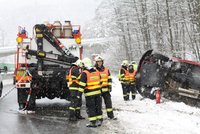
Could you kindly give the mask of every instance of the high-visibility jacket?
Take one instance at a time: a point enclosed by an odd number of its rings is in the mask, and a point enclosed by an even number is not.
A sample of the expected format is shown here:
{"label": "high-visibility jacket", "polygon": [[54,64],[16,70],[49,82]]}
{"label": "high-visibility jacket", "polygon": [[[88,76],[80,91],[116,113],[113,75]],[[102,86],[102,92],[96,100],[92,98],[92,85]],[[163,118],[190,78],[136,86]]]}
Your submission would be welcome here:
{"label": "high-visibility jacket", "polygon": [[91,70],[84,70],[81,75],[79,85],[80,85],[79,90],[79,92],[84,92],[85,94],[85,96],[91,96],[99,94],[101,94],[101,90],[100,92],[101,86],[101,82],[99,70],[98,72],[96,69],[92,68],[92,72]]}
{"label": "high-visibility jacket", "polygon": [[[129,81],[129,74],[128,70],[127,70],[123,68],[121,68],[120,71],[120,75],[119,79],[121,82],[125,82]],[[122,72],[122,70],[123,70],[123,71]]]}
{"label": "high-visibility jacket", "polygon": [[69,80],[68,85],[69,83],[69,89],[72,90],[78,90],[79,84],[78,86],[79,81],[78,80],[78,76],[80,75],[79,68],[78,66],[73,66],[70,68],[69,75]]}
{"label": "high-visibility jacket", "polygon": [[101,78],[102,86],[102,92],[106,92],[109,91],[109,87],[111,90],[112,82],[112,81],[109,70],[107,67],[104,67],[103,70],[98,70],[100,74]]}
{"label": "high-visibility jacket", "polygon": [[129,80],[131,83],[135,83],[136,70],[135,70],[131,73],[129,70]]}
{"label": "high-visibility jacket", "polygon": [[138,66],[137,64],[133,64],[134,71],[135,70],[137,70]]}

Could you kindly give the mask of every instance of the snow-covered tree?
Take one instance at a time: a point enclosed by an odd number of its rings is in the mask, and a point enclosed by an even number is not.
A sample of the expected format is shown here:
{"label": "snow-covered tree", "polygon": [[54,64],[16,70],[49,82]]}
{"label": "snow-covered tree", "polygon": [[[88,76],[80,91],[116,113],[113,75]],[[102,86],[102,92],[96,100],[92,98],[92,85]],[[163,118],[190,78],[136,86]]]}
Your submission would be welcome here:
{"label": "snow-covered tree", "polygon": [[[119,65],[120,67],[120,62],[125,59],[138,61],[141,57],[142,53],[149,49],[153,49],[169,56],[178,56],[183,58],[187,58],[189,54],[193,56],[193,60],[200,60],[200,56],[199,49],[200,39],[199,35],[200,31],[200,4],[199,0],[131,0],[104,0],[99,6],[96,10],[96,14],[95,18],[88,23],[83,31],[84,38],[105,38],[108,42],[104,42],[97,44],[103,46],[102,49],[98,49],[97,53],[102,54],[108,60],[111,65]],[[95,42],[88,53],[88,54],[93,52],[93,49],[96,49]]]}

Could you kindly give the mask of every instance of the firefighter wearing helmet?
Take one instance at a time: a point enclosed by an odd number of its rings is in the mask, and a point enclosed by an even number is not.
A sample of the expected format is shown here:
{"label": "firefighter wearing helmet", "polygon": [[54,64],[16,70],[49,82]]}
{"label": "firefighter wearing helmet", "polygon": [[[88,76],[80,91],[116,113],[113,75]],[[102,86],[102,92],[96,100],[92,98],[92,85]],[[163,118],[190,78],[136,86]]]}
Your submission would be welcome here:
{"label": "firefighter wearing helmet", "polygon": [[84,58],[83,60],[84,68],[81,74],[80,79],[79,86],[79,90],[78,99],[84,92],[85,96],[86,104],[88,117],[90,122],[85,126],[90,127],[94,127],[101,126],[101,125],[103,121],[102,111],[102,107],[101,88],[100,73],[94,68],[90,59],[88,58]]}
{"label": "firefighter wearing helmet", "polygon": [[133,66],[134,70],[137,70],[138,65],[137,65],[136,61],[131,61],[131,63]]}
{"label": "firefighter wearing helmet", "polygon": [[121,82],[122,86],[123,93],[123,97],[125,101],[129,100],[129,96],[128,92],[129,86],[129,79],[128,64],[128,60],[123,60],[121,66],[119,73],[119,81]]}
{"label": "firefighter wearing helmet", "polygon": [[112,81],[110,72],[108,68],[104,66],[104,60],[101,56],[97,56],[95,59],[95,67],[100,73],[102,85],[101,91],[102,89],[102,96],[104,100],[106,108],[106,110],[108,118],[113,119],[117,119],[115,118],[114,117],[112,106],[111,96],[110,92],[112,91]]}
{"label": "firefighter wearing helmet", "polygon": [[130,63],[128,67],[129,77],[128,92],[128,99],[130,94],[131,94],[133,101],[135,99],[136,95],[136,85],[135,80],[136,82],[135,78],[136,74],[136,69],[135,71],[134,66],[132,62],[131,65]]}
{"label": "firefighter wearing helmet", "polygon": [[82,117],[80,113],[80,109],[82,104],[82,100],[80,96],[80,98],[77,98],[78,91],[79,87],[79,82],[78,78],[81,73],[81,69],[83,66],[83,64],[81,60],[77,60],[75,63],[74,62],[70,68],[69,75],[69,81],[68,85],[69,83],[70,97],[71,103],[69,108],[70,112],[70,115],[69,120],[72,121],[76,121],[78,119],[84,119],[84,117]]}

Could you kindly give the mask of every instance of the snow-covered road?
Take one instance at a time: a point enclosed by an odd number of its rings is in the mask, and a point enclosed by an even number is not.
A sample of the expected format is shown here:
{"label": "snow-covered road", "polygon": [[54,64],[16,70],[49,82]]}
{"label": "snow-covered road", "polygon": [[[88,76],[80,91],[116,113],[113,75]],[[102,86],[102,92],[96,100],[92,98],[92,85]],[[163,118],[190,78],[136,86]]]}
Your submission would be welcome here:
{"label": "snow-covered road", "polygon": [[166,100],[161,100],[162,103],[158,104],[156,104],[155,100],[146,99],[142,99],[142,98],[138,93],[135,100],[126,101],[123,101],[121,85],[118,80],[114,76],[113,81],[114,81],[112,95],[113,107],[115,110],[115,114],[118,119],[117,121],[119,126],[115,126],[115,125],[111,123],[112,129],[113,131],[109,131],[113,133],[140,134],[199,134],[200,132],[200,109],[186,105],[183,103],[179,103]]}
{"label": "snow-covered road", "polygon": [[[135,100],[125,101],[123,100],[121,84],[119,82],[116,77],[113,77],[113,86],[112,97],[114,112],[115,116],[119,119],[115,120],[108,120],[104,109],[104,121],[102,127],[92,128],[88,128],[84,126],[89,120],[83,120],[76,123],[72,125],[68,122],[68,116],[66,110],[69,102],[66,103],[66,100],[62,100],[58,99],[51,100],[45,99],[37,100],[37,107],[44,110],[40,111],[39,109],[36,114],[29,117],[29,115],[23,116],[13,111],[17,109],[16,96],[16,91],[13,92],[2,101],[1,107],[7,106],[0,110],[1,114],[2,122],[0,122],[0,126],[3,124],[3,127],[0,127],[0,132],[5,133],[13,133],[16,129],[16,133],[21,133],[21,123],[28,128],[26,121],[22,121],[17,118],[27,118],[31,120],[32,124],[35,128],[33,132],[37,129],[39,131],[47,133],[54,133],[55,131],[58,133],[68,132],[73,133],[86,133],[90,134],[94,133],[101,134],[200,134],[200,109],[186,105],[182,103],[173,102],[165,99],[161,100],[162,103],[156,104],[155,100],[143,99],[138,93]],[[82,110],[83,116],[87,117],[85,105],[85,101],[83,101],[83,105]],[[59,108],[56,110],[51,110],[51,108],[56,108],[54,107],[59,106],[65,110],[59,110]],[[15,126],[17,128],[14,130],[8,128]],[[48,114],[45,114],[45,107],[48,111]],[[10,120],[12,120],[13,124],[10,124]],[[6,86],[4,92],[7,92]],[[50,127],[55,126],[53,130]],[[47,127],[47,130],[43,128]],[[27,130],[25,128],[24,132]],[[12,83],[12,81],[9,82]]]}

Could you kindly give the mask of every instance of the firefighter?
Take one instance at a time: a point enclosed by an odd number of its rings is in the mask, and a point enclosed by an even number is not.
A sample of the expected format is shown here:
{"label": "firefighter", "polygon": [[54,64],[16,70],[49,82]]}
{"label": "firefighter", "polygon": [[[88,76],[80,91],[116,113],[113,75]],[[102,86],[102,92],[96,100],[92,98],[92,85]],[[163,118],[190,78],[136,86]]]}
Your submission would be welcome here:
{"label": "firefighter", "polygon": [[132,98],[134,101],[136,94],[136,85],[135,81],[136,71],[134,68],[134,65],[133,64],[129,64],[128,68],[129,76],[129,82],[128,91],[128,95],[132,94]]}
{"label": "firefighter", "polygon": [[102,90],[102,96],[104,100],[106,108],[106,110],[108,118],[112,119],[116,119],[114,117],[112,106],[111,96],[110,92],[112,91],[112,81],[109,69],[103,65],[104,61],[104,60],[101,56],[97,56],[95,59],[95,63],[96,61],[95,67],[100,73],[102,85],[101,92]]}
{"label": "firefighter", "polygon": [[131,65],[132,63],[133,65],[134,70],[137,70],[138,65],[137,65],[136,61],[131,61]]}
{"label": "firefighter", "polygon": [[122,65],[121,63],[121,68],[119,74],[119,79],[122,85],[123,95],[123,97],[125,101],[129,100],[128,88],[129,86],[129,80],[128,65],[128,60],[123,60]]}
{"label": "firefighter", "polygon": [[70,112],[70,115],[69,120],[72,121],[76,121],[78,119],[85,119],[85,118],[81,116],[80,112],[81,104],[82,106],[82,101],[81,97],[79,98],[77,98],[78,90],[79,86],[79,82],[78,78],[81,72],[81,67],[83,67],[82,61],[81,60],[77,60],[75,63],[74,62],[70,68],[69,75],[69,85],[70,95],[71,103],[69,108]]}
{"label": "firefighter", "polygon": [[88,127],[94,127],[101,126],[101,125],[103,121],[102,110],[102,106],[101,89],[100,74],[93,66],[92,68],[92,63],[90,59],[89,58],[85,58],[83,59],[84,69],[82,73],[81,73],[79,85],[79,92],[78,97],[80,97],[83,92],[85,95],[86,104],[88,117],[90,122],[88,122],[90,123],[85,125]]}

